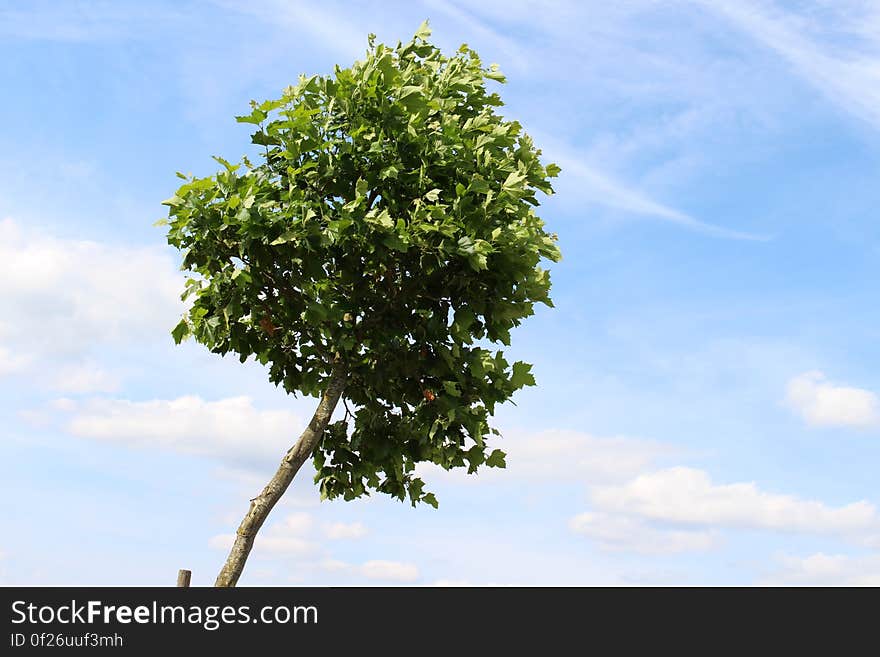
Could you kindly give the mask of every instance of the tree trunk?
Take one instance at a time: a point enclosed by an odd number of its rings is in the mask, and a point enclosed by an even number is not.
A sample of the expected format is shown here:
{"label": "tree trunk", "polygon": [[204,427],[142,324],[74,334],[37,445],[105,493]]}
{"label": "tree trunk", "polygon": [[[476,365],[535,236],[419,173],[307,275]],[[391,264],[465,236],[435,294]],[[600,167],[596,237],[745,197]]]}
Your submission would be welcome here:
{"label": "tree trunk", "polygon": [[333,367],[327,387],[309,424],[293,447],[287,452],[275,474],[259,495],[251,501],[249,509],[237,531],[235,541],[226,561],[215,582],[215,587],[234,587],[241,575],[257,534],[272,509],[285,492],[301,466],[312,454],[329,422],[331,416],[338,402],[345,385],[347,373],[343,362],[337,358]]}

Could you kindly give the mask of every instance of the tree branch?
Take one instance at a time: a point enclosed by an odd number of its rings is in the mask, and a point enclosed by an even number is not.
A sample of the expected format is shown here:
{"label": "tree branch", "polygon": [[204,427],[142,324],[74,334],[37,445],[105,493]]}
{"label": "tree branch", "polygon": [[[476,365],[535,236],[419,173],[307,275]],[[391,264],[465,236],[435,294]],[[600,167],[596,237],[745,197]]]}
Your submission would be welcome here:
{"label": "tree branch", "polygon": [[366,211],[369,212],[372,208],[372,206],[376,199],[380,195],[378,189],[373,189],[370,193],[367,200],[367,206]]}
{"label": "tree branch", "polygon": [[259,495],[251,500],[249,510],[238,528],[234,543],[224,565],[215,582],[216,587],[235,587],[241,575],[257,534],[275,505],[287,489],[303,463],[312,455],[324,432],[345,386],[347,378],[347,369],[341,356],[337,354],[325,392],[309,424],[298,440],[285,455],[275,474]]}

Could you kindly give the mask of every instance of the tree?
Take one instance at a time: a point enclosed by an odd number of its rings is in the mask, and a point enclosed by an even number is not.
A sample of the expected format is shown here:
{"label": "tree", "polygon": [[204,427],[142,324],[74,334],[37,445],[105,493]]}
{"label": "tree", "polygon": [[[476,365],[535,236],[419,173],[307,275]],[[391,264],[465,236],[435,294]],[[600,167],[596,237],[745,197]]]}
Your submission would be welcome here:
{"label": "tree", "polygon": [[[322,498],[352,499],[376,491],[437,507],[437,499],[412,472],[420,461],[450,468],[505,467],[505,453],[489,446],[499,432],[488,424],[490,415],[518,389],[536,383],[526,362],[508,363],[495,343],[509,344],[509,332],[541,302],[551,307],[549,273],[539,266],[541,259],[560,260],[556,241],[534,211],[537,192],[553,193],[549,180],[560,168],[539,162],[540,152],[516,121],[506,121],[495,111],[503,102],[485,83],[506,81],[495,65],[485,68],[477,54],[464,45],[450,58],[430,43],[427,21],[409,42],[390,49],[370,36],[366,58],[328,76],[302,77],[278,99],[251,104],[251,113],[236,120],[257,126],[251,140],[260,150],[236,165],[216,156],[223,169],[207,178],[178,175],[186,181],[165,204],[169,206],[168,242],[184,252],[182,268],[191,272],[182,298],[193,297],[192,305],[172,333],[177,343],[190,335],[217,354],[236,353],[242,362],[251,356],[268,367],[270,380],[290,393],[321,397],[313,417],[262,492],[252,500],[216,586],[235,586],[261,526],[303,463],[312,457]],[[340,398],[344,405],[344,418],[330,422]]]}

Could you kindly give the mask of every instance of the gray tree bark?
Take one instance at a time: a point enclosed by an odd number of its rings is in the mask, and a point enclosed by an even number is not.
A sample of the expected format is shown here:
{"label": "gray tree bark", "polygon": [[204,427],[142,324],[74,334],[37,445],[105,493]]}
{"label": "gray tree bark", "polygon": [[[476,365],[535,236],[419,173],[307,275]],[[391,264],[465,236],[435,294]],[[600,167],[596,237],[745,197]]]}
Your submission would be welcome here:
{"label": "gray tree bark", "polygon": [[312,454],[328,424],[345,386],[347,373],[344,363],[337,357],[333,367],[327,387],[310,422],[297,441],[285,455],[275,474],[259,495],[251,501],[249,509],[237,531],[235,541],[224,565],[215,582],[215,587],[235,587],[241,575],[257,534],[272,509],[287,489],[301,466]]}

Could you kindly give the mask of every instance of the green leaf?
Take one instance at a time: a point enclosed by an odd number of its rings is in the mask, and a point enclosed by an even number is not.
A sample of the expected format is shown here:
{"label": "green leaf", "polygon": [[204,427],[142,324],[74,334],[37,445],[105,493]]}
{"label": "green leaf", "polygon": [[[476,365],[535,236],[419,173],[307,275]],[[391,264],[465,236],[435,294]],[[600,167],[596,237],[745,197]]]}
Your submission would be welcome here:
{"label": "green leaf", "polygon": [[485,254],[479,253],[475,253],[468,256],[468,261],[472,269],[476,271],[482,271],[488,269],[487,258]]}
{"label": "green leaf", "polygon": [[517,170],[509,174],[502,185],[502,189],[508,191],[521,188],[522,184],[526,179],[525,174]]}
{"label": "green leaf", "polygon": [[267,113],[255,107],[249,115],[237,116],[235,117],[236,121],[242,123],[246,123],[258,125],[264,121],[268,117]]}
{"label": "green leaf", "polygon": [[490,191],[490,188],[487,182],[481,177],[475,176],[471,181],[468,187],[468,190],[475,193],[486,193]]}
{"label": "green leaf", "polygon": [[367,215],[364,219],[370,224],[385,229],[390,229],[394,227],[394,222],[390,216],[387,209],[383,209],[381,212]]}
{"label": "green leaf", "polygon": [[383,169],[380,175],[380,179],[386,180],[387,179],[397,179],[399,172],[399,170],[396,166],[392,165],[384,169]]}
{"label": "green leaf", "polygon": [[506,468],[506,460],[505,462],[506,453],[499,449],[494,449],[486,460],[486,465],[489,467]]}
{"label": "green leaf", "polygon": [[222,157],[214,155],[212,158],[223,166],[226,170],[226,171],[231,173],[236,171],[240,165],[233,165]]}
{"label": "green leaf", "polygon": [[364,178],[359,178],[356,184],[356,195],[359,197],[366,197],[368,192],[369,187],[368,183]]}
{"label": "green leaf", "polygon": [[414,38],[416,39],[427,40],[431,36],[432,32],[429,26],[429,22],[427,19],[423,21],[415,33]]}
{"label": "green leaf", "polygon": [[301,237],[301,233],[299,231],[291,230],[286,231],[280,236],[271,242],[270,241],[270,245],[274,246],[291,242],[295,241]]}
{"label": "green leaf", "polygon": [[490,66],[489,70],[484,73],[485,77],[489,79],[497,81],[501,83],[506,83],[506,76],[500,72],[498,65],[493,63]]}
{"label": "green leaf", "polygon": [[184,318],[174,327],[171,334],[176,344],[180,344],[190,333],[190,329],[188,324]]}
{"label": "green leaf", "polygon": [[514,390],[520,389],[525,386],[532,386],[536,385],[536,381],[531,373],[532,365],[521,361],[518,361],[513,364],[512,375],[510,382]]}

